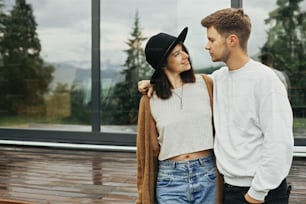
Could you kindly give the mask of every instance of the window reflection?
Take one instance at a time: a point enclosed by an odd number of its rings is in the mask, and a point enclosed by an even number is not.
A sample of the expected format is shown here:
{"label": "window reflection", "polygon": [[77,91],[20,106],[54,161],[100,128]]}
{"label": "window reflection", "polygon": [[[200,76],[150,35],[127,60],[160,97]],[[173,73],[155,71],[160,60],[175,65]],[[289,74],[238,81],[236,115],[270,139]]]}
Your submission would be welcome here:
{"label": "window reflection", "polygon": [[160,32],[173,33],[175,36],[183,27],[188,26],[190,31],[186,42],[190,50],[193,63],[198,69],[203,69],[214,65],[210,60],[209,55],[204,50],[204,45],[205,41],[204,30],[201,26],[200,21],[203,16],[221,7],[227,7],[231,4],[228,0],[219,2],[216,6],[209,1],[197,0],[188,1],[176,0],[165,1],[161,0],[154,1],[132,0],[127,1],[117,0],[101,0],[101,61],[102,91],[102,131],[104,131],[103,127],[112,127],[118,131],[118,127],[125,129],[133,129],[136,133],[139,100],[141,96],[137,90],[137,82],[142,79],[149,79],[154,70],[146,62],[144,54],[144,47],[149,36]]}
{"label": "window reflection", "polygon": [[[305,57],[306,53],[306,36],[304,31],[306,27],[305,12],[306,14],[306,1],[287,1],[273,0],[275,1],[264,2],[261,7],[256,6],[253,2],[246,1],[244,5],[246,12],[249,13],[252,20],[253,28],[253,33],[250,40],[251,43],[260,42],[258,48],[250,51],[255,59],[259,58],[263,54],[267,54],[273,56],[272,66],[278,74],[282,73],[283,77],[287,77],[288,93],[292,107],[294,116],[294,134],[295,138],[306,138],[306,76],[305,67],[306,61]],[[260,35],[259,33],[259,29],[266,31]],[[257,18],[258,16],[262,16],[262,18]]]}
{"label": "window reflection", "polygon": [[67,0],[55,1],[21,0],[11,1],[5,0],[0,10],[1,15],[0,38],[0,73],[1,98],[0,105],[1,116],[0,121],[0,127],[7,127],[37,129],[53,129],[90,131],[89,106],[89,100],[91,88],[90,80],[91,66],[91,3],[80,0]]}
{"label": "window reflection", "polygon": [[[4,0],[0,7],[0,119],[0,127],[58,130],[91,131],[91,2],[82,0],[18,0],[14,1]],[[221,63],[212,63],[209,54],[203,49],[207,41],[205,29],[200,25],[200,20],[209,13],[221,8],[229,7],[231,2],[227,0],[222,0],[215,4],[208,0],[158,0],[154,1],[144,0],[101,0],[101,96],[102,132],[135,133],[137,129],[136,125],[139,96],[136,85],[137,80],[148,78],[152,71],[146,63],[143,57],[143,49],[148,37],[156,33],[161,32],[176,34],[185,26],[189,27],[188,37],[185,42],[189,50],[190,56],[196,71],[208,73],[220,67]],[[306,138],[306,121],[305,44],[305,18],[295,16],[306,11],[306,0],[298,2],[299,11],[295,11],[291,14],[286,9],[291,1],[282,1],[274,0],[256,2],[244,1],[242,5],[251,18],[253,27],[248,49],[250,56],[258,61],[262,51],[271,51],[276,56],[274,66],[287,74],[290,81],[289,94],[294,113],[294,127],[295,137]],[[266,25],[265,20],[269,19],[269,14],[278,8],[282,8],[283,15],[278,16],[279,22],[291,23],[299,29],[276,30],[283,25],[272,21]]]}

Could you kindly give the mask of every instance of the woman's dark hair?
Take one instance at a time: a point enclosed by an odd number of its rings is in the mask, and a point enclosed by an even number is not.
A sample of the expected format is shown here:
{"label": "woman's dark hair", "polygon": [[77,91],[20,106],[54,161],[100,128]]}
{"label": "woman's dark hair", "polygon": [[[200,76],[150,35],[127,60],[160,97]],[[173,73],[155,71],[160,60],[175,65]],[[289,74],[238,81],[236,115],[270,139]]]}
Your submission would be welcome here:
{"label": "woman's dark hair", "polygon": [[[158,69],[158,73],[153,83],[154,90],[157,96],[162,99],[167,99],[171,97],[172,96],[172,92],[171,89],[173,89],[173,88],[167,76],[164,71],[164,68],[163,68],[159,70]],[[195,81],[195,76],[194,72],[190,58],[188,58],[190,65],[191,65],[191,69],[180,73],[180,76],[183,82],[186,83],[194,83]],[[183,49],[188,55],[189,53],[184,44],[183,43],[179,43],[183,46]],[[165,67],[167,63],[168,62],[164,62]]]}

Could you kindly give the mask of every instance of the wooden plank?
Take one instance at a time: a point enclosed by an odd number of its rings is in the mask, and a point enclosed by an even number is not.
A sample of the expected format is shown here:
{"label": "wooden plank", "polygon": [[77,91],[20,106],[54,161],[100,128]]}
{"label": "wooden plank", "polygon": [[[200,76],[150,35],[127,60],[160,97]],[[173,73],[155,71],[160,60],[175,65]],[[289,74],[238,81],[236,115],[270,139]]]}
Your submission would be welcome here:
{"label": "wooden plank", "polygon": [[0,199],[0,204],[32,204],[34,203],[23,201],[11,200],[5,199]]}
{"label": "wooden plank", "polygon": [[[10,146],[1,145],[0,150],[0,199],[18,200],[35,204],[75,204],[80,203],[97,204],[101,203],[106,204],[134,204],[137,196],[136,183],[136,154],[125,152],[109,152],[86,150],[58,149],[52,148],[43,148],[24,146]],[[296,157],[293,162],[287,181],[293,185],[290,200],[290,204],[299,204],[306,203],[306,157]]]}
{"label": "wooden plank", "polygon": [[109,201],[115,203],[135,203],[136,195],[136,164],[135,153],[105,152],[68,150],[48,148],[35,148],[16,146],[17,147],[7,146],[0,146],[0,197],[7,199],[15,199],[23,200],[35,203],[48,203],[52,204],[69,203],[104,203]]}

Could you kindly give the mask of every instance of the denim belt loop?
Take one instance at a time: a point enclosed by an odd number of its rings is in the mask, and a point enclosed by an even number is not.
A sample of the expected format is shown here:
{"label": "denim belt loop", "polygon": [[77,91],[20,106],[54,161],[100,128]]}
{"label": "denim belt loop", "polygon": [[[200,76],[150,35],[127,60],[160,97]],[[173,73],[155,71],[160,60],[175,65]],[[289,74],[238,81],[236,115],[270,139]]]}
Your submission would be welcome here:
{"label": "denim belt loop", "polygon": [[175,160],[173,163],[172,161],[172,168],[175,169],[176,169],[177,162],[176,164]]}
{"label": "denim belt loop", "polygon": [[203,158],[199,158],[198,160],[201,166],[204,166],[205,162],[205,159]]}

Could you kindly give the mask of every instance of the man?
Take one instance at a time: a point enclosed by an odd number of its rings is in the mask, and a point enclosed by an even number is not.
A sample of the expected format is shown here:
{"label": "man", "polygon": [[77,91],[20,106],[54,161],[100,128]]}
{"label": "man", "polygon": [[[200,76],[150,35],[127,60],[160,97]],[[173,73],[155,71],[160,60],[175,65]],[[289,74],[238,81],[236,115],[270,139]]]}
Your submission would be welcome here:
{"label": "man", "polygon": [[285,86],[288,93],[289,89],[289,79],[285,72],[280,71],[274,68],[273,67],[273,57],[272,53],[268,52],[267,53],[263,53],[260,57],[260,61],[265,65],[271,68],[281,81],[284,85]]}
{"label": "man", "polygon": [[212,76],[214,81],[214,122],[216,131],[214,148],[220,173],[224,175],[224,204],[257,203],[272,203],[283,204],[288,203],[289,192],[287,188],[286,176],[288,175],[291,166],[293,153],[293,139],[292,126],[293,120],[291,107],[288,99],[286,90],[272,70],[258,62],[253,61],[247,54],[247,44],[251,30],[250,18],[240,9],[229,8],[218,11],[204,18],[201,23],[207,30],[208,43],[205,48],[209,51],[212,61],[223,61],[227,66],[215,71]]}
{"label": "man", "polygon": [[[291,166],[293,154],[293,137],[292,126],[293,120],[292,111],[285,88],[271,69],[264,65],[251,59],[247,52],[247,44],[251,30],[250,18],[240,9],[229,8],[220,10],[204,18],[201,23],[207,30],[208,43],[205,48],[209,51],[212,61],[223,61],[227,66],[215,71],[211,76],[214,82],[214,112],[215,138],[214,149],[217,161],[217,166],[224,179],[223,204],[263,203],[270,204],[288,204],[289,190],[286,179]],[[137,87],[142,93],[148,86],[147,81],[141,81]]]}

